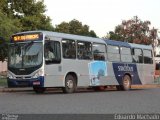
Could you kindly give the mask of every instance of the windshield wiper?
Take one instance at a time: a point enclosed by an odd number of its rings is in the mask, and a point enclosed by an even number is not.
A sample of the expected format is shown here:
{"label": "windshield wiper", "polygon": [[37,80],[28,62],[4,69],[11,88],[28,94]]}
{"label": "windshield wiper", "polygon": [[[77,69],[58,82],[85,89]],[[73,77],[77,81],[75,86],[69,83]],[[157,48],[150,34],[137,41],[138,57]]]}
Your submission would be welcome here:
{"label": "windshield wiper", "polygon": [[24,46],[25,51],[29,49],[33,44],[35,42],[32,41],[30,42],[29,42],[26,44]]}

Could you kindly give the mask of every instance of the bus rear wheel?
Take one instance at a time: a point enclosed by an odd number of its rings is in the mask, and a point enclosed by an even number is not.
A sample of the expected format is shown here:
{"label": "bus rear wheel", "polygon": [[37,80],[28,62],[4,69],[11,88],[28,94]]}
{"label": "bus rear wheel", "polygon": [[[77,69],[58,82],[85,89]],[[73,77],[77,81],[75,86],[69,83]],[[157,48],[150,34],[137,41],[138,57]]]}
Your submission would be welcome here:
{"label": "bus rear wheel", "polygon": [[75,79],[72,75],[67,75],[65,79],[65,87],[62,88],[63,92],[66,93],[72,93],[76,91],[76,87],[77,87]]}
{"label": "bus rear wheel", "polygon": [[125,75],[123,78],[122,85],[123,90],[127,91],[131,89],[131,77],[129,75]]}
{"label": "bus rear wheel", "polygon": [[127,91],[131,89],[131,77],[129,75],[125,75],[122,80],[122,85],[118,85],[116,86],[117,90],[121,90],[120,91],[122,90]]}

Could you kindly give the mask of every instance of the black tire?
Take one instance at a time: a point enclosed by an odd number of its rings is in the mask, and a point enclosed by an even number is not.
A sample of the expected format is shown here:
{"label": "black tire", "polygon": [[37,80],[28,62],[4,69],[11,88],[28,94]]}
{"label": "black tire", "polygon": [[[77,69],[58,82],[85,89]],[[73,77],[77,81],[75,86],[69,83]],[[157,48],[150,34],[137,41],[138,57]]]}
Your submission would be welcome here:
{"label": "black tire", "polygon": [[126,91],[127,91],[131,89],[131,77],[129,75],[125,75],[122,80],[122,85],[116,85],[116,87],[118,91],[123,91],[121,90]]}
{"label": "black tire", "polygon": [[130,90],[131,88],[131,77],[129,75],[125,75],[123,78],[122,83],[122,89],[126,91]]}
{"label": "black tire", "polygon": [[65,87],[62,88],[63,92],[66,93],[72,93],[76,91],[77,85],[75,79],[72,75],[67,75],[65,79]]}
{"label": "black tire", "polygon": [[38,94],[41,94],[45,92],[46,88],[42,87],[33,87],[34,91]]}

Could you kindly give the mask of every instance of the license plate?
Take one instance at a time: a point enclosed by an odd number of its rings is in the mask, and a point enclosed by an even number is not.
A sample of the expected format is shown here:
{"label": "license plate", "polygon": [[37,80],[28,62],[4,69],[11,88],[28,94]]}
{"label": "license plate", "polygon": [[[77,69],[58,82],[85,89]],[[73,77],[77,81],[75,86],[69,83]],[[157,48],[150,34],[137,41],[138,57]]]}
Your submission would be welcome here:
{"label": "license plate", "polygon": [[32,83],[34,84],[32,85],[40,85],[40,81],[36,81]]}

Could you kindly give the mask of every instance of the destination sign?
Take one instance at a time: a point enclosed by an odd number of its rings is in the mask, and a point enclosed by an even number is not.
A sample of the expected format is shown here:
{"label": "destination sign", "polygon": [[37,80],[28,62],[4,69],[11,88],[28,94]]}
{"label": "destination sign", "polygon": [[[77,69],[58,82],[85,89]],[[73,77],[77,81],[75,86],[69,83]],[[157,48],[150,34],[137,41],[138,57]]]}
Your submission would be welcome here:
{"label": "destination sign", "polygon": [[38,33],[34,33],[36,34],[28,34],[14,35],[12,38],[12,39],[14,42],[23,41],[32,41],[41,39],[41,35]]}

